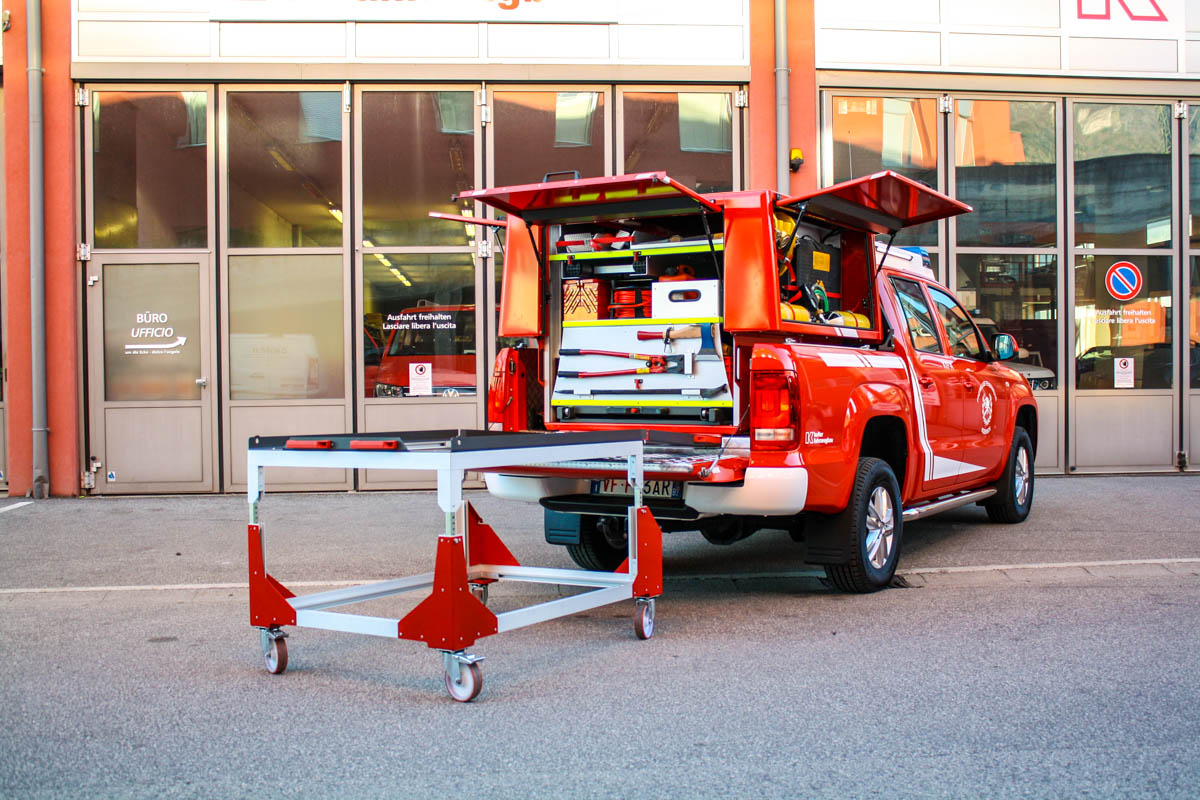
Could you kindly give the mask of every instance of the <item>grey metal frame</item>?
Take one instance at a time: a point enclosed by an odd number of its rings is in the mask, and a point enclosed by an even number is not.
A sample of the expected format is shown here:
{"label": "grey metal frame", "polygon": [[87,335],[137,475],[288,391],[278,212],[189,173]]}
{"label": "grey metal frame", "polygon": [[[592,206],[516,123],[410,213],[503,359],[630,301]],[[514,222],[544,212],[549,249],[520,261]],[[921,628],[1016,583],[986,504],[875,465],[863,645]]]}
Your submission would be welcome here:
{"label": "grey metal frame", "polygon": [[[439,443],[404,451],[247,450],[249,523],[259,524],[259,503],[265,491],[266,467],[419,470],[437,472],[437,501],[446,518],[444,536],[461,535],[464,549],[469,547],[462,483],[467,471],[521,464],[546,464],[567,465],[571,462],[604,458],[624,459],[624,469],[613,461],[613,472],[624,472],[634,495],[628,514],[628,572],[608,572],[487,564],[468,566],[468,580],[505,580],[582,587],[589,591],[496,614],[499,633],[633,598],[633,585],[638,573],[638,540],[636,518],[643,504],[644,468],[644,446],[641,439],[583,444],[550,444],[534,447],[516,447],[454,452]],[[309,627],[397,639],[399,619],[333,612],[327,609],[429,588],[433,585],[433,572],[290,598],[286,601],[296,610],[296,627]],[[458,657],[473,658],[462,651],[441,651]],[[262,559],[266,570],[265,534]],[[446,659],[447,672],[454,668]],[[468,550],[465,563],[471,565]]]}
{"label": "grey metal frame", "polygon": [[1184,454],[1186,469],[1193,472],[1200,471],[1200,388],[1191,388],[1191,369],[1190,346],[1193,337],[1200,342],[1200,331],[1191,329],[1190,305],[1193,291],[1200,288],[1192,284],[1191,258],[1200,256],[1200,245],[1192,246],[1190,235],[1185,236],[1183,230],[1185,221],[1190,221],[1193,210],[1191,206],[1191,186],[1193,180],[1200,181],[1200,176],[1191,176],[1190,139],[1190,119],[1192,114],[1200,115],[1200,102],[1187,106],[1187,113],[1182,121],[1179,142],[1181,186],[1178,193],[1182,205],[1179,224],[1182,249],[1180,268],[1180,312],[1176,315],[1179,321],[1178,340],[1184,356],[1180,360],[1180,385],[1183,402],[1179,448]]}

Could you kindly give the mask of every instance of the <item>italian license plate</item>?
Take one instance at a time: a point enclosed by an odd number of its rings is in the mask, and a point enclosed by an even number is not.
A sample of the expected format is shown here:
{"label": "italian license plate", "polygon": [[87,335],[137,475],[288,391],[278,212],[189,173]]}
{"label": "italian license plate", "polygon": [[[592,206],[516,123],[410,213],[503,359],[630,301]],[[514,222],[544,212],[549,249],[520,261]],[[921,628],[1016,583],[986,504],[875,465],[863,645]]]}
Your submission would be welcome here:
{"label": "italian license plate", "polygon": [[[668,480],[650,480],[645,482],[643,489],[643,496],[650,498],[680,499],[682,495],[682,483]],[[623,479],[610,478],[591,481],[591,494],[616,495],[632,496],[632,491],[627,480]]]}

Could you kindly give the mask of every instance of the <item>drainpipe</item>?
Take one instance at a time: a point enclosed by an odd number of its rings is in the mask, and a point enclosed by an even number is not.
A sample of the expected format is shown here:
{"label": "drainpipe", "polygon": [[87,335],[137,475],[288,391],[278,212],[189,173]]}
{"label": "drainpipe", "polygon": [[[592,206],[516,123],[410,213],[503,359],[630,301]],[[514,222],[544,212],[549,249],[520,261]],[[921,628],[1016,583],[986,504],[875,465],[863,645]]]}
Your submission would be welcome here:
{"label": "drainpipe", "polygon": [[784,195],[790,194],[789,148],[790,136],[789,101],[789,86],[790,70],[788,64],[787,15],[787,0],[775,0],[774,6],[775,24],[775,51],[776,59],[775,78],[777,107],[776,111],[777,129],[776,135],[777,153],[777,190]]}
{"label": "drainpipe", "polygon": [[41,0],[26,0],[27,22],[27,54],[29,162],[29,230],[31,317],[32,437],[32,497],[42,500],[49,495],[45,321],[44,187],[43,88],[41,13]]}

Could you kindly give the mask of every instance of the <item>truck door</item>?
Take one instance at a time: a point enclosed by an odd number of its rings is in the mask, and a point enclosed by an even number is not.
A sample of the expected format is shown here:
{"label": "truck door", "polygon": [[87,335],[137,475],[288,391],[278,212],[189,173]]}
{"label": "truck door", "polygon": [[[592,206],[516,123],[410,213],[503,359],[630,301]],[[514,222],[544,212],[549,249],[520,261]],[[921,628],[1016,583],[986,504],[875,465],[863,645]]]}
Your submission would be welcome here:
{"label": "truck door", "polygon": [[995,365],[983,359],[986,352],[977,330],[966,312],[951,295],[936,287],[928,286],[929,293],[944,328],[953,368],[963,390],[961,408],[963,429],[959,455],[961,462],[959,477],[964,482],[976,479],[983,471],[991,469],[1006,457],[1008,448],[1007,433],[1011,409],[1010,391],[999,375]]}
{"label": "truck door", "polygon": [[910,376],[914,396],[921,401],[915,405],[917,421],[917,439],[922,452],[923,469],[919,486],[922,491],[949,488],[958,482],[962,425],[963,389],[959,373],[953,368],[953,359],[945,353],[934,316],[921,284],[915,281],[893,277],[892,282],[913,355],[914,374]]}

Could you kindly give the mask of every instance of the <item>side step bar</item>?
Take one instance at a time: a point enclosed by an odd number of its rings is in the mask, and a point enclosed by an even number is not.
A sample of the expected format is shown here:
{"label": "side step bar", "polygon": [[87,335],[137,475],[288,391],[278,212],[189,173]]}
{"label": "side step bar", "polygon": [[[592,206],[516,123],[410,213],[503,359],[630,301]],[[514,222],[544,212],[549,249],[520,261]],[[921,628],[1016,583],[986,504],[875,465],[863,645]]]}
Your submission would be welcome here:
{"label": "side step bar", "polygon": [[902,518],[905,523],[924,518],[944,511],[984,500],[996,494],[996,488],[987,488],[966,493],[935,501],[931,503],[904,509]]}

